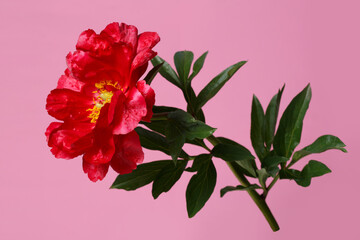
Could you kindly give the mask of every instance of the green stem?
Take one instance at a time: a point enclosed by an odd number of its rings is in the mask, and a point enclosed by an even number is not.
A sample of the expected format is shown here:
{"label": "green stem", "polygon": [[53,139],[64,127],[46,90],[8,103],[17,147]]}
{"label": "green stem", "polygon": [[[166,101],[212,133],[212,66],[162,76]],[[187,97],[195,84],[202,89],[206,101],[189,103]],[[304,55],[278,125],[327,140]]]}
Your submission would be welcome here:
{"label": "green stem", "polygon": [[263,196],[265,199],[267,195],[270,190],[275,184],[278,180],[280,176],[278,174],[272,181],[266,189],[266,191],[264,191]]}
{"label": "green stem", "polygon": [[[274,232],[279,230],[280,229],[278,224],[267,204],[264,198],[259,195],[255,190],[251,189],[247,190],[247,191],[255,203],[261,211],[265,218],[268,222],[271,228]],[[231,162],[227,162],[228,165],[231,170],[236,177],[238,179],[242,186],[247,187],[250,185],[250,184],[246,177],[241,173],[239,171],[237,168],[236,164],[235,164]],[[212,135],[211,136],[207,138],[210,143],[215,146],[216,145],[220,143],[221,142]]]}

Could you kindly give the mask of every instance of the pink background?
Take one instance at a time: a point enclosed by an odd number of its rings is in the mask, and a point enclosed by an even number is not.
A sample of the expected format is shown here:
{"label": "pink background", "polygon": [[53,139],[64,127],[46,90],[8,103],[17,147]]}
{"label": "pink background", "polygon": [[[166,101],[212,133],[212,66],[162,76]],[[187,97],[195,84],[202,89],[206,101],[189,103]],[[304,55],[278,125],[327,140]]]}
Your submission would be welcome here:
{"label": "pink background", "polygon": [[[358,171],[360,167],[359,128],[359,105],[360,5],[358,1],[250,1],[208,1],[118,1],[37,0],[33,1],[1,0],[0,5],[0,30],[1,113],[0,124],[1,133],[0,152],[0,240],[39,239],[173,239],[348,239],[359,239],[360,196]],[[193,82],[197,92],[214,76],[228,66],[240,60],[250,60],[204,109],[210,125],[219,128],[215,134],[230,137],[250,148],[249,125],[251,97],[254,92],[265,105],[282,84],[286,83],[282,107],[310,81],[313,89],[313,99],[305,120],[301,148],[323,134],[337,134],[348,146],[349,154],[335,151],[312,157],[325,162],[334,172],[314,180],[310,188],[300,188],[293,182],[281,181],[270,194],[268,202],[281,227],[280,232],[272,233],[263,217],[246,193],[237,192],[220,199],[219,190],[226,185],[237,185],[236,180],[221,160],[215,160],[219,178],[214,194],[202,211],[192,219],[187,218],[185,202],[185,189],[191,174],[185,174],[172,190],[155,201],[151,198],[151,186],[132,192],[108,189],[117,174],[110,172],[104,181],[94,184],[82,172],[80,158],[68,161],[54,158],[46,145],[44,132],[51,119],[45,111],[45,98],[65,68],[65,55],[74,49],[78,35],[88,27],[100,31],[113,20],[138,26],[139,31],[157,31],[163,40],[155,48],[159,55],[171,62],[173,53],[178,50],[193,50],[197,58],[203,51],[210,50],[204,69]],[[157,103],[185,107],[180,91],[158,77],[152,85],[157,93]],[[146,151],[146,161],[159,160],[164,155]]]}

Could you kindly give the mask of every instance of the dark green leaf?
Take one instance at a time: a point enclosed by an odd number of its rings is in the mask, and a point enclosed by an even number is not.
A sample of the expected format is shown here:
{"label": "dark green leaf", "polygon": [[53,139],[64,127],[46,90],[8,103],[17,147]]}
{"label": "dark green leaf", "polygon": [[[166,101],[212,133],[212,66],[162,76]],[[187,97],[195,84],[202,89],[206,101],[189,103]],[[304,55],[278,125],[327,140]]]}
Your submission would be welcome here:
{"label": "dark green leaf", "polygon": [[187,171],[192,172],[200,171],[198,170],[201,169],[205,161],[206,162],[210,160],[208,159],[211,158],[211,154],[209,158],[209,155],[210,154],[202,154],[197,156],[196,156],[191,167],[192,168],[188,168]]}
{"label": "dark green leaf", "polygon": [[161,63],[157,65],[153,67],[154,68],[150,70],[144,79],[148,85],[150,85],[152,81],[155,77],[164,63]]}
{"label": "dark green leaf", "polygon": [[152,107],[154,108],[152,109],[154,113],[159,113],[170,112],[178,110],[181,110],[178,108],[166,106],[158,106],[156,105]]}
{"label": "dark green leaf", "polygon": [[318,161],[314,160],[310,160],[308,164],[303,168],[302,173],[303,177],[308,178],[318,177],[331,172],[331,170],[324,164]]}
{"label": "dark green leaf", "polygon": [[163,168],[159,173],[155,179],[153,183],[152,190],[152,194],[155,200],[161,193],[166,192],[168,192],[173,186],[180,178],[187,164],[187,161],[178,161],[176,165],[174,165],[172,161],[167,165],[163,167]]}
{"label": "dark green leaf", "polygon": [[208,53],[208,51],[206,52],[199,57],[195,62],[193,66],[193,71],[189,78],[189,82],[190,81],[199,73],[202,68],[204,64],[205,59]]}
{"label": "dark green leaf", "polygon": [[255,157],[251,154],[249,150],[239,144],[235,145],[226,144],[220,143],[215,146],[212,151],[212,154],[216,157],[220,158],[226,161],[240,161],[244,160],[255,159]]}
{"label": "dark green leaf", "polygon": [[196,139],[198,138],[191,140],[186,140],[186,144],[187,143],[203,147],[206,146],[206,145],[203,140],[204,139]]}
{"label": "dark green leaf", "polygon": [[278,156],[268,156],[265,158],[264,159],[262,163],[262,167],[265,168],[269,168],[279,165],[279,164],[287,162],[289,159],[284,157]]}
{"label": "dark green leaf", "polygon": [[169,146],[164,137],[154,132],[145,129],[140,127],[138,127],[134,130],[138,133],[142,147],[152,150],[158,150],[163,152],[168,155],[170,154]]}
{"label": "dark green leaf", "polygon": [[192,62],[194,57],[193,53],[189,51],[179,51],[181,52],[176,52],[174,56],[174,61],[180,80],[181,81],[183,86],[187,86],[188,84],[188,79]]}
{"label": "dark green leaf", "polygon": [[320,162],[314,160],[310,160],[308,164],[305,166],[301,172],[297,170],[293,169],[284,169],[280,170],[280,178],[283,179],[290,179],[295,180],[298,185],[305,187],[309,186],[313,177],[318,177],[331,172],[331,170],[324,164]]}
{"label": "dark green leaf", "polygon": [[[138,133],[142,147],[152,150],[158,150],[168,155],[171,155],[170,147],[165,137],[156,133],[140,127],[138,127],[134,130]],[[188,156],[180,147],[180,152],[178,156],[179,156],[183,158],[189,157]]]}
{"label": "dark green leaf", "polygon": [[167,120],[155,120],[157,121],[147,122],[141,122],[141,123],[150,129],[163,135],[165,135],[165,133],[167,125]]}
{"label": "dark green leaf", "polygon": [[142,164],[137,166],[137,169],[133,170],[132,172],[128,174],[118,175],[118,176],[110,188],[123,189],[128,191],[135,190],[152,182],[160,171],[164,168],[163,167],[173,162],[169,160],[161,160],[163,161],[158,161],[147,163]]}
{"label": "dark green leaf", "polygon": [[207,84],[204,89],[202,89],[197,98],[197,102],[196,107],[197,105],[197,110],[201,109],[210,99],[216,95],[216,94],[225,84],[237,71],[239,68],[243,66],[246,62],[247,61],[242,61],[233,65],[226,69],[218,75]]}
{"label": "dark green leaf", "polygon": [[294,98],[290,103],[284,112],[281,118],[279,126],[276,134],[274,138],[274,148],[277,154],[289,158],[291,156],[295,148],[300,142],[303,123],[303,120],[309,105],[311,98],[311,90],[310,85],[306,85],[308,86]]}
{"label": "dark green leaf", "polygon": [[165,131],[166,136],[166,140],[169,146],[170,154],[175,164],[181,152],[183,146],[185,142],[186,136],[182,129],[176,124],[173,124],[173,123],[169,121],[167,125],[166,132]]}
{"label": "dark green leaf", "polygon": [[264,188],[262,189],[266,189],[266,181],[269,176],[270,176],[266,170],[266,169],[263,168],[259,170],[256,170],[256,172],[258,176],[259,181],[261,185]]}
{"label": "dark green leaf", "polygon": [[344,152],[347,152],[345,148],[343,147],[347,146],[337,137],[330,135],[324,135],[315,140],[312,144],[294,153],[291,163],[291,165],[292,165],[302,158],[310,154],[319,153],[321,153],[331,149],[338,149]]}
{"label": "dark green leaf", "polygon": [[216,129],[211,127],[200,121],[196,120],[188,113],[181,110],[179,110],[169,113],[168,117],[171,124],[169,125],[174,125],[184,133],[187,139],[192,140],[196,138],[202,139],[208,137],[212,134],[213,134]]}
{"label": "dark green leaf", "polygon": [[281,169],[279,173],[280,179],[300,179],[301,177],[301,172],[299,170],[293,169]]}
{"label": "dark green leaf", "polygon": [[[257,167],[254,159],[247,159],[249,160],[244,160],[238,161],[228,162],[228,164],[232,165],[233,168],[238,172],[245,175],[256,178],[257,177],[256,172]],[[222,137],[217,137],[218,140],[222,143],[228,145],[234,145],[232,146],[243,148],[243,146],[242,146],[236,142],[230,139]]]}
{"label": "dark green leaf", "polygon": [[277,94],[272,98],[266,110],[265,117],[265,141],[267,149],[269,151],[273,142],[276,126],[278,115],[280,103],[282,95],[285,85],[284,85],[281,90],[279,90]]}
{"label": "dark green leaf", "polygon": [[264,144],[264,112],[260,102],[259,102],[258,98],[254,95],[253,96],[252,106],[251,117],[251,134],[250,132],[252,145],[256,153],[260,160],[261,162],[266,154],[266,150]]}
{"label": "dark green leaf", "polygon": [[156,66],[161,63],[163,62],[163,66],[160,68],[159,73],[166,79],[173,84],[180,88],[182,88],[182,85],[179,78],[173,68],[164,60],[158,56],[155,56],[151,61],[154,66]]}
{"label": "dark green leaf", "polygon": [[241,185],[235,186],[237,187],[232,186],[228,186],[221,189],[220,192],[220,196],[223,197],[227,192],[234,191],[243,191],[256,189],[260,189],[262,188],[258,185],[256,184],[252,184],[250,185],[246,187],[245,187]]}
{"label": "dark green leaf", "polygon": [[186,140],[202,139],[207,137],[211,135],[216,129],[213,128],[200,121],[196,120],[188,113],[181,110],[177,110],[168,114],[168,119],[167,130],[165,133],[168,144],[169,142],[170,154],[175,162],[179,155],[180,151]]}
{"label": "dark green leaf", "polygon": [[217,176],[215,167],[211,159],[211,155],[207,155],[206,159],[202,159],[205,160],[201,162],[201,166],[198,166],[198,172],[191,178],[186,191],[187,210],[189,218],[191,218],[196,215],[197,212],[201,210],[212,194],[216,184],[216,180]]}

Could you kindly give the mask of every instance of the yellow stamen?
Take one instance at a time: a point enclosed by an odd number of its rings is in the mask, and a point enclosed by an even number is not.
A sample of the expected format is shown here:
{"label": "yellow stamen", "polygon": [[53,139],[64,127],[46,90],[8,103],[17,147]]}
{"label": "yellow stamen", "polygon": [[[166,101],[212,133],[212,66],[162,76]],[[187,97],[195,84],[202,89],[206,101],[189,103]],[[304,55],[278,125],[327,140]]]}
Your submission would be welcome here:
{"label": "yellow stamen", "polygon": [[88,117],[89,118],[91,119],[90,123],[96,123],[99,117],[101,109],[106,103],[110,103],[113,95],[113,92],[106,89],[106,86],[111,86],[116,89],[120,89],[122,90],[119,85],[118,82],[113,83],[111,80],[105,80],[107,81],[103,81],[96,83],[95,82],[95,86],[98,90],[92,92],[94,93],[98,93],[99,95],[95,98],[93,100],[94,104],[93,108],[90,108],[86,110],[91,112]]}

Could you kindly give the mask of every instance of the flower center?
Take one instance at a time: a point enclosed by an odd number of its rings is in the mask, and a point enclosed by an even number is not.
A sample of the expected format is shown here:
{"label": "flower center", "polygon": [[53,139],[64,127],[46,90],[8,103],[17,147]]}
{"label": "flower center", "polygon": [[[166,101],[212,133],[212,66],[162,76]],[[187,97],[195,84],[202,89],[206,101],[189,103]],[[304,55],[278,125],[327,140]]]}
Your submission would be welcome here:
{"label": "flower center", "polygon": [[89,118],[91,119],[91,123],[96,123],[99,117],[101,109],[104,105],[111,102],[111,99],[113,95],[113,91],[115,91],[121,89],[118,83],[119,82],[112,83],[111,79],[106,81],[102,81],[98,83],[95,83],[95,87],[98,89],[93,92],[93,93],[97,94],[97,97],[94,97],[93,101],[94,103],[93,108],[90,108],[86,110],[91,112],[88,117]]}

